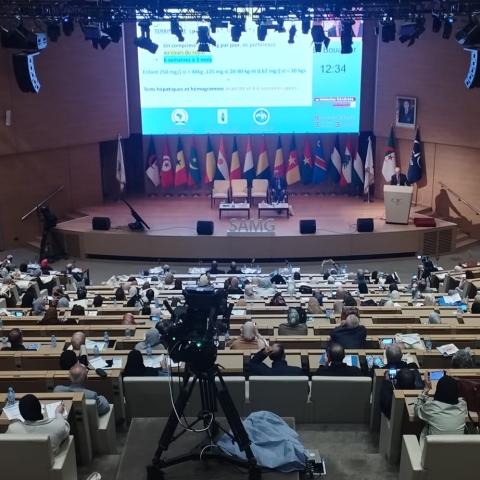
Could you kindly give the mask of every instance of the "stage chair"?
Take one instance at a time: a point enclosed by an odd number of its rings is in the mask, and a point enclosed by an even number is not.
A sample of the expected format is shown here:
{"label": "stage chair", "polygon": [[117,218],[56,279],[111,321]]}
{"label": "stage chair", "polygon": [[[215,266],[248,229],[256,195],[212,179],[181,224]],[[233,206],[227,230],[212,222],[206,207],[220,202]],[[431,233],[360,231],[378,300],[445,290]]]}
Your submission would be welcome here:
{"label": "stage chair", "polygon": [[104,415],[99,416],[95,400],[86,400],[86,405],[92,445],[94,454],[102,455],[109,454],[117,454],[116,443],[116,434],[114,414],[114,406],[110,403],[110,411]]}
{"label": "stage chair", "polygon": [[268,195],[268,180],[264,179],[253,179],[252,184],[250,195],[250,199],[253,204],[256,199],[267,201]]}
{"label": "stage chair", "polygon": [[39,480],[77,480],[77,472],[74,441],[73,436],[69,436],[58,454],[54,456],[51,447],[49,436],[34,434],[23,435],[13,434],[0,434],[0,464],[2,468],[2,478],[22,480],[32,479]]}
{"label": "stage chair", "polygon": [[480,447],[480,435],[435,435],[427,436],[422,450],[416,435],[403,435],[399,480],[452,480],[469,480],[475,477],[480,468],[480,458],[478,454]]}
{"label": "stage chair", "polygon": [[249,196],[248,185],[247,180],[243,179],[232,179],[231,182],[231,197],[232,201],[235,199],[240,199],[245,202],[249,200]]}
{"label": "stage chair", "polygon": [[215,206],[215,200],[217,199],[229,202],[228,201],[229,199],[230,189],[230,182],[227,180],[214,180],[213,182],[211,194],[211,207]]}
{"label": "stage chair", "polygon": [[367,377],[344,377],[312,376],[311,405],[311,421],[317,423],[362,423],[367,424],[369,419],[370,409],[371,379]]}
{"label": "stage chair", "polygon": [[296,421],[306,421],[307,407],[307,403],[309,391],[308,376],[249,376],[249,412],[264,410],[273,412],[280,416],[295,417]]}

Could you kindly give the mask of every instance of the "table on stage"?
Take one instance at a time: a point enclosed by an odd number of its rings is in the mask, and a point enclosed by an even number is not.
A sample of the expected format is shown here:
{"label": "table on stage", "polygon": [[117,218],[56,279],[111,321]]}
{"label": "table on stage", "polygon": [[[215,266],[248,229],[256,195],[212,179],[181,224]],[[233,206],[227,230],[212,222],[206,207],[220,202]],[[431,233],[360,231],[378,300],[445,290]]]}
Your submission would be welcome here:
{"label": "table on stage", "polygon": [[270,204],[271,203],[261,202],[258,206],[258,218],[260,218],[261,214],[263,211],[272,212],[276,211],[280,213],[286,212],[287,219],[290,215],[290,205],[286,202]]}
{"label": "table on stage", "polygon": [[244,203],[220,203],[219,206],[219,219],[221,219],[221,215],[223,211],[232,212],[236,212],[243,211],[247,212],[248,216],[249,219],[250,217],[250,204],[246,202]]}

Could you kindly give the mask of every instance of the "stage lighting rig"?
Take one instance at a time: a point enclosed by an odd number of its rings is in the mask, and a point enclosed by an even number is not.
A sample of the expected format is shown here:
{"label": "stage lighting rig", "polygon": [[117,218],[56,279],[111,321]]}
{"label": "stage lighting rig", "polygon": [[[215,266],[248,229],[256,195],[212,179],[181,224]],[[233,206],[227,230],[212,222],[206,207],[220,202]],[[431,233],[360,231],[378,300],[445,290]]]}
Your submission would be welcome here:
{"label": "stage lighting rig", "polygon": [[8,48],[31,51],[35,52],[46,48],[48,43],[46,34],[42,32],[33,32],[28,29],[21,23],[17,28],[11,30],[1,27],[1,43],[4,48]]}
{"label": "stage lighting rig", "polygon": [[170,26],[171,34],[176,36],[179,42],[184,42],[183,29],[180,24],[178,18],[174,18],[170,20]]}
{"label": "stage lighting rig", "polygon": [[353,30],[352,26],[354,25],[355,21],[350,19],[346,19],[341,21],[341,33],[340,37],[341,41],[341,54],[349,54],[353,53]]}
{"label": "stage lighting rig", "polygon": [[311,34],[314,46],[315,53],[318,53],[322,51],[322,45],[324,45],[325,49],[328,49],[329,43],[330,45],[330,40],[325,34],[323,26],[318,24],[316,24],[311,27]]}
{"label": "stage lighting rig", "polygon": [[288,42],[289,44],[293,44],[294,42],[294,38],[297,30],[294,24],[293,23],[289,30],[289,37]]}
{"label": "stage lighting rig", "polygon": [[396,25],[394,19],[391,17],[386,17],[381,23],[381,34],[382,42],[386,43],[395,41],[396,33]]}
{"label": "stage lighting rig", "polygon": [[57,42],[61,34],[61,29],[59,23],[55,22],[47,22],[46,27],[47,35],[49,40],[53,42]]}
{"label": "stage lighting rig", "polygon": [[266,25],[260,24],[257,28],[257,39],[262,42],[265,41],[267,34],[268,30]]}
{"label": "stage lighting rig", "polygon": [[284,26],[284,19],[282,18],[278,18],[277,21],[277,23],[275,27],[275,30],[280,33],[285,33],[286,31],[285,27]]}
{"label": "stage lighting rig", "polygon": [[217,28],[223,28],[227,29],[228,27],[228,22],[225,20],[216,18],[212,18],[210,22],[210,26],[211,30],[212,33],[216,33]]}
{"label": "stage lighting rig", "polygon": [[451,36],[453,28],[453,24],[455,20],[453,16],[454,15],[449,15],[445,17],[444,22],[444,26],[442,36],[443,39],[449,39]]}
{"label": "stage lighting rig", "polygon": [[208,26],[199,26],[197,31],[198,37],[197,41],[198,47],[198,52],[210,52],[210,45],[216,46],[216,41],[210,36],[210,32]]}
{"label": "stage lighting rig", "polygon": [[311,26],[311,22],[310,19],[304,16],[301,20],[302,32],[304,34],[308,34],[310,30]]}
{"label": "stage lighting rig", "polygon": [[424,33],[425,29],[425,17],[420,16],[415,19],[414,23],[407,23],[401,26],[399,39],[402,44],[408,41],[408,47],[412,46],[419,37]]}
{"label": "stage lighting rig", "polygon": [[136,38],[134,42],[137,47],[148,51],[153,54],[155,54],[158,48],[158,44],[153,42],[150,37],[150,33],[151,21],[149,20],[143,20],[138,23],[141,29],[141,36]]}
{"label": "stage lighting rig", "polygon": [[62,29],[65,36],[71,36],[74,30],[74,21],[70,18],[72,17],[64,17],[62,20]]}
{"label": "stage lighting rig", "polygon": [[118,43],[122,37],[122,24],[120,23],[111,21],[107,23],[106,27],[104,28],[104,32],[108,35],[113,43]]}

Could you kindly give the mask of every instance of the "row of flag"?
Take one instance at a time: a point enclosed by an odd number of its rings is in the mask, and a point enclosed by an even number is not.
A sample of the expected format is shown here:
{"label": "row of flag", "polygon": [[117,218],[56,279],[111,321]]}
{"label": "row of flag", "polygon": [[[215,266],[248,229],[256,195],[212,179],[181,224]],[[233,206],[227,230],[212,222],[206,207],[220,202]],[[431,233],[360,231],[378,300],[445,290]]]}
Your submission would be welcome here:
{"label": "row of flag", "polygon": [[[269,180],[272,176],[265,139],[263,139],[255,168],[250,136],[247,141],[246,151],[242,170],[236,137],[234,137],[229,166],[222,136],[216,158],[210,137],[208,137],[204,171],[202,176],[196,146],[192,145],[187,162],[181,137],[178,138],[176,155],[173,162],[167,142],[164,143],[162,158],[157,156],[153,137],[150,137],[145,168],[146,175],[156,187],[168,188],[199,185],[203,182],[208,184],[216,180],[246,179],[249,183],[255,178]],[[291,137],[288,159],[285,163],[281,138],[278,137],[273,168],[273,175],[285,177],[287,184],[292,185],[301,182],[305,184],[318,184],[328,179],[341,186],[360,185],[366,188],[374,182],[373,151],[370,137],[364,163],[358,151],[353,150],[350,139],[342,152],[338,134],[329,158],[325,157],[321,138],[316,140],[313,155],[310,142],[306,139],[301,160],[298,156],[295,137]]]}
{"label": "row of flag", "polygon": [[[150,136],[145,173],[155,187],[167,188],[199,185],[203,182],[208,184],[217,179],[227,180],[244,178],[250,183],[254,178],[271,179],[271,173],[264,136],[255,169],[250,136],[248,140],[242,170],[236,137],[234,137],[230,165],[228,165],[222,136],[216,159],[210,138],[208,137],[204,173],[202,178],[198,156],[194,143],[187,162],[185,157],[182,140],[178,138],[176,155],[174,164],[166,141],[161,160],[157,157],[153,137]],[[344,187],[350,185],[362,186],[366,194],[374,181],[374,164],[371,138],[369,138],[364,162],[358,150],[354,151],[349,139],[341,155],[339,135],[337,134],[329,160],[325,158],[321,138],[316,139],[313,155],[310,142],[306,139],[301,162],[298,158],[295,137],[291,137],[288,161],[285,165],[281,139],[278,137],[273,170],[274,175],[285,176],[288,186],[301,182],[305,184],[319,184],[329,178],[335,183]],[[406,178],[412,184],[418,182],[423,175],[420,134],[417,129]],[[387,183],[395,173],[396,162],[394,130],[392,126],[386,148],[382,169],[382,175]],[[126,179],[122,145],[120,135],[117,146],[116,175],[121,191],[125,189]]]}

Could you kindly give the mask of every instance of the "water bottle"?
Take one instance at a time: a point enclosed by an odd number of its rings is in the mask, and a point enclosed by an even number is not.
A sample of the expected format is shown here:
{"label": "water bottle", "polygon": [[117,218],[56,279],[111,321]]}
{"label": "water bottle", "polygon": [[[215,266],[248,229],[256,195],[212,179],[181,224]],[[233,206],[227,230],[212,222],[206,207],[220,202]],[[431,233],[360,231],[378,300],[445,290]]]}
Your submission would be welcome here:
{"label": "water bottle", "polygon": [[105,331],[103,337],[104,342],[106,347],[108,348],[109,344],[109,336],[108,331]]}
{"label": "water bottle", "polygon": [[295,283],[293,280],[290,280],[288,281],[287,292],[289,296],[294,296],[295,294]]}
{"label": "water bottle", "polygon": [[7,337],[3,337],[2,340],[2,350],[3,350],[8,347],[8,341]]}
{"label": "water bottle", "polygon": [[13,388],[14,387],[9,387],[7,391],[7,400],[6,404],[7,406],[11,406],[15,405],[15,392]]}
{"label": "water bottle", "polygon": [[99,357],[100,353],[99,348],[97,344],[95,344],[93,350],[94,355],[95,357]]}
{"label": "water bottle", "polygon": [[228,343],[230,339],[230,335],[228,329],[225,333],[224,337],[225,339],[225,344],[227,344]]}
{"label": "water bottle", "polygon": [[457,309],[457,318],[462,319],[463,317],[463,310],[461,306],[460,305]]}
{"label": "water bottle", "polygon": [[3,320],[0,316],[0,330],[4,329],[3,328]]}
{"label": "water bottle", "polygon": [[51,338],[50,344],[51,348],[56,348],[57,344],[57,340],[55,335],[52,335]]}
{"label": "water bottle", "polygon": [[150,358],[152,355],[152,348],[150,344],[150,343],[147,342],[146,346],[146,350],[147,356],[148,357]]}
{"label": "water bottle", "polygon": [[432,341],[430,337],[426,337],[424,338],[424,342],[426,350],[426,351],[430,352],[432,349]]}
{"label": "water bottle", "polygon": [[155,305],[156,308],[160,308],[160,300],[158,297],[154,299]]}
{"label": "water bottle", "polygon": [[129,328],[128,328],[126,329],[125,330],[125,337],[130,338],[131,334],[131,332]]}
{"label": "water bottle", "polygon": [[117,305],[117,299],[118,298],[114,297],[114,305]]}

